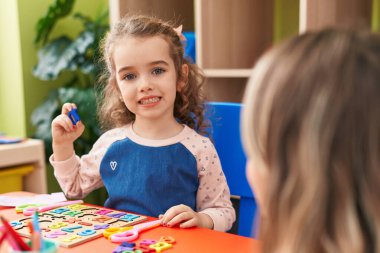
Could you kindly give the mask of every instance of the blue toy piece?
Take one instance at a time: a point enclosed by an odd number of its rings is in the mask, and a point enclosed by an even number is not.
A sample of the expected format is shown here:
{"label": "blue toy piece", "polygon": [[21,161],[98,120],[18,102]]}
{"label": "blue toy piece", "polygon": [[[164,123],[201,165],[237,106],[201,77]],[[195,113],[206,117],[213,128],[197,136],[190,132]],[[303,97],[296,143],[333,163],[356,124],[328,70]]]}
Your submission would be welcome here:
{"label": "blue toy piece", "polygon": [[76,125],[77,122],[80,121],[80,118],[77,112],[77,109],[75,108],[73,109],[72,110],[68,112],[68,116],[72,122],[74,126],[75,125]]}
{"label": "blue toy piece", "polygon": [[195,32],[189,31],[187,32],[182,32],[182,33],[186,39],[185,43],[184,41],[185,47],[184,57],[191,63],[195,63],[196,61],[196,49],[195,47],[196,43]]}
{"label": "blue toy piece", "polygon": [[253,194],[246,178],[245,170],[246,166],[246,157],[242,147],[240,129],[240,114],[242,106],[240,103],[214,102],[208,102],[206,106],[205,118],[210,120],[212,127],[209,133],[212,138],[221,161],[222,167],[224,172],[232,195],[240,196],[239,207],[237,211],[237,234],[250,237],[255,233],[252,228],[256,210],[256,203]]}

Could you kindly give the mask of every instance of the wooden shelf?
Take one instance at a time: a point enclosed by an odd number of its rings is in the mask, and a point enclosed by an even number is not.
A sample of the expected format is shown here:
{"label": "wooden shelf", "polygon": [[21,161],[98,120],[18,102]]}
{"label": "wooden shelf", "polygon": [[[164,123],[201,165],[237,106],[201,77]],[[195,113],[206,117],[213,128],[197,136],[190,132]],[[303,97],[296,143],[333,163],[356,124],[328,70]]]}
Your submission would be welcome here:
{"label": "wooden shelf", "polygon": [[194,5],[193,0],[137,0],[109,0],[110,11],[111,25],[124,16],[124,15],[133,13],[134,14],[138,14],[151,15],[167,20],[175,21],[177,25],[183,25],[183,31],[194,30]]}
{"label": "wooden shelf", "polygon": [[304,32],[310,30],[316,30],[321,28],[334,26],[335,27],[353,27],[370,28],[371,22],[371,16],[372,0],[349,0],[351,1],[343,0],[313,0],[311,1],[300,1],[300,32]]}
{"label": "wooden shelf", "polygon": [[251,75],[252,71],[252,69],[203,69],[205,76],[211,78],[247,78]]}
{"label": "wooden shelf", "polygon": [[225,0],[195,0],[195,8],[197,63],[203,68],[220,68],[224,69],[228,68],[237,69],[251,68],[260,55],[271,46],[273,39],[273,5],[274,0],[241,0],[237,1]]}
{"label": "wooden shelf", "polygon": [[179,0],[109,0],[112,24],[126,14],[131,13],[150,14],[166,20],[174,20],[183,25],[185,31],[194,30],[196,35],[196,63],[204,70],[207,80],[205,89],[209,98],[218,101],[229,101],[240,102],[252,67],[261,55],[273,45],[275,20],[281,20],[282,15],[290,11],[283,8],[299,8],[299,31],[303,32],[308,30],[319,29],[328,26],[359,26],[365,28],[370,27],[371,19],[371,0],[299,0],[298,5],[292,1],[293,4],[283,3],[279,0]]}
{"label": "wooden shelf", "polygon": [[45,158],[44,143],[40,140],[29,139],[20,143],[10,144],[6,144],[0,145],[0,168],[14,167],[15,166],[28,164],[33,165],[34,171],[27,175],[23,183],[23,190],[35,193],[43,194],[47,193],[46,168],[45,163]]}

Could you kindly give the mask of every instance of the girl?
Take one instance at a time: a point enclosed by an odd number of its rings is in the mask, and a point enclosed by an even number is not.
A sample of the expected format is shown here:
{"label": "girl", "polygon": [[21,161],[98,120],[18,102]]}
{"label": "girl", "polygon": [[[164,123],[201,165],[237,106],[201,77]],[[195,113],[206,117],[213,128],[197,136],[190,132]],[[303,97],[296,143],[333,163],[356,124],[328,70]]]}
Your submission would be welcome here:
{"label": "girl", "polygon": [[303,34],[273,49],[260,60],[254,70],[247,88],[244,101],[246,106],[243,115],[243,132],[246,150],[248,155],[247,174],[261,208],[260,237],[263,242],[263,252],[280,252],[284,253],[365,252],[371,253],[380,252],[380,157],[380,37],[363,32],[357,33],[351,31],[333,30],[326,30],[318,32]]}
{"label": "girl", "polygon": [[197,134],[203,130],[203,99],[201,95],[201,87],[203,80],[200,70],[194,65],[189,64],[183,57],[183,47],[181,43],[181,32],[161,20],[144,16],[134,16],[122,20],[109,32],[103,43],[104,57],[107,67],[106,80],[99,115],[103,126],[109,130],[100,137],[89,154],[80,158],[74,155],[73,143],[82,133],[84,129],[83,123],[73,126],[66,114],[76,106],[72,104],[65,104],[62,109],[62,114],[52,121],[53,153],[50,159],[55,171],[55,175],[66,196],[73,198],[82,198],[95,189],[105,185],[109,196],[105,203],[106,207],[153,216],[160,216],[164,225],[171,226],[179,224],[183,228],[198,226],[224,231],[230,228],[235,219],[235,213],[231,203],[229,190],[215,148],[209,139]]}

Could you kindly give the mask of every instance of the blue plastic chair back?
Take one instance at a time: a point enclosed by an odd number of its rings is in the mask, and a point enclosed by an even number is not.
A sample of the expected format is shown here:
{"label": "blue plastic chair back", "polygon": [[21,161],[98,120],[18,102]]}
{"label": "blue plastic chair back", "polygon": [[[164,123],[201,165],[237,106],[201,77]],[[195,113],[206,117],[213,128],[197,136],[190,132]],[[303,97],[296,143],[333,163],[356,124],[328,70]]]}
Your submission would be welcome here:
{"label": "blue plastic chair back", "polygon": [[246,164],[246,157],[242,147],[240,129],[240,113],[242,106],[240,103],[216,102],[208,102],[206,105],[206,110],[205,117],[212,123],[211,134],[215,146],[221,161],[222,167],[224,172],[232,195],[240,196],[239,206],[237,215],[238,229],[238,234],[241,235],[251,237],[253,230],[253,223],[256,210],[256,203],[251,189],[247,181],[245,172]]}

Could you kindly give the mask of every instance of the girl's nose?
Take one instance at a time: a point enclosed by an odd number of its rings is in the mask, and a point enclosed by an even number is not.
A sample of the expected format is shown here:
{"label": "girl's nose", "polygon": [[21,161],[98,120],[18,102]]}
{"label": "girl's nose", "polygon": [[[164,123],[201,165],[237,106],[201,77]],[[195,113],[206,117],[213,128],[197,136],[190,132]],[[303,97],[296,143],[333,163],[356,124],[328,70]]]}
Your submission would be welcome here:
{"label": "girl's nose", "polygon": [[150,81],[146,78],[141,78],[139,82],[139,87],[138,87],[140,92],[144,92],[152,90],[153,88]]}

